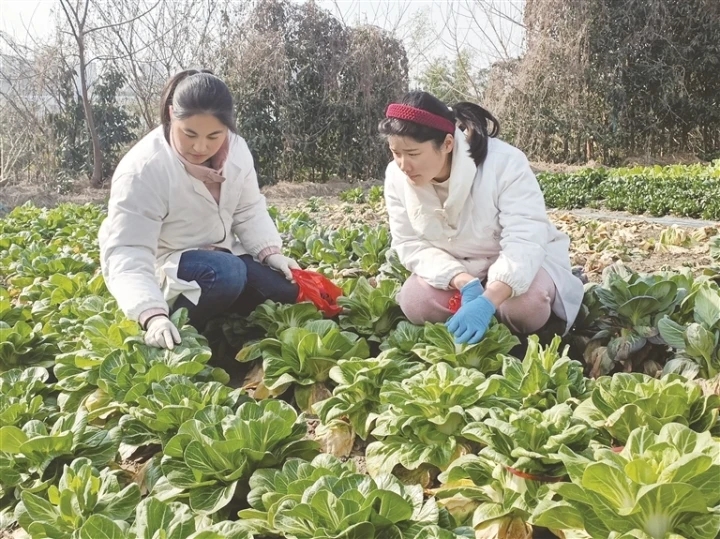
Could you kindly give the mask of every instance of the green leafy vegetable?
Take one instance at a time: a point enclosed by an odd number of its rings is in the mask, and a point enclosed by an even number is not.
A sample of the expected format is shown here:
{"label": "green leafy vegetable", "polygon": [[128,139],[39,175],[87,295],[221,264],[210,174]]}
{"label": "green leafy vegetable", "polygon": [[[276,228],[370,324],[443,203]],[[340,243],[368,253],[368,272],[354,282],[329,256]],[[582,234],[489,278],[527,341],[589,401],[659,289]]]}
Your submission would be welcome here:
{"label": "green leafy vegetable", "polygon": [[688,325],[681,325],[666,316],[658,322],[658,327],[661,335],[665,342],[681,352],[666,365],[665,372],[677,372],[692,377],[712,378],[720,374],[720,289],[715,285],[704,283],[694,296],[694,303],[693,322]]}
{"label": "green leafy vegetable", "polygon": [[486,380],[483,374],[475,370],[451,367],[445,363],[439,363],[401,382],[386,382],[381,390],[380,399],[384,409],[379,415],[372,435],[379,440],[368,445],[366,454],[368,471],[373,475],[392,472],[398,464],[408,470],[415,470],[425,464],[444,469],[456,458],[470,450],[469,440],[463,433],[463,429],[470,423],[484,419],[493,406],[512,405],[512,401],[505,401],[496,396],[500,384],[494,380]]}
{"label": "green leafy vegetable", "polygon": [[582,364],[568,357],[568,346],[560,354],[559,349],[562,339],[557,335],[546,349],[541,347],[537,336],[529,336],[526,355],[522,362],[511,356],[504,356],[502,374],[493,376],[506,386],[509,397],[520,400],[523,408],[548,409],[560,403],[570,404],[575,406],[590,395],[591,382],[584,377]]}
{"label": "green leafy vegetable", "polygon": [[122,418],[120,422],[124,443],[134,446],[141,446],[155,443],[165,445],[170,438],[176,434],[180,426],[188,420],[195,419],[205,423],[212,423],[227,415],[232,415],[240,404],[248,400],[241,389],[234,390],[218,382],[194,382],[186,376],[171,375],[151,384],[147,393],[137,398],[137,405],[130,408],[129,413]]}
{"label": "green leafy vegetable", "polygon": [[648,427],[652,432],[659,433],[664,424],[675,423],[686,425],[697,432],[701,432],[717,428],[720,405],[720,395],[705,396],[699,386],[678,375],[670,374],[658,380],[639,373],[619,373],[611,377],[604,377],[598,380],[590,398],[579,405],[574,414],[604,434],[601,439],[607,444],[624,445],[633,431],[640,427]]}
{"label": "green leafy vegetable", "polygon": [[317,443],[305,439],[307,427],[303,417],[298,415],[290,405],[282,401],[268,400],[259,403],[247,402],[241,405],[236,414],[218,418],[218,422],[209,424],[193,419],[186,421],[175,436],[166,444],[162,461],[163,478],[155,484],[155,489],[171,497],[187,492],[191,509],[202,514],[213,514],[229,504],[235,497],[239,482],[246,482],[256,469],[275,466],[283,463],[287,458],[313,456],[317,451]]}
{"label": "green leafy vegetable", "polygon": [[284,305],[268,301],[257,307],[248,318],[248,322],[261,328],[264,332],[266,337],[276,338],[285,330],[289,328],[301,328],[307,323],[313,320],[321,320],[323,317],[321,312],[311,303],[301,303],[292,305]]}
{"label": "green leafy vegetable", "polygon": [[357,435],[364,440],[368,438],[381,407],[380,397],[381,389],[387,381],[399,382],[420,372],[424,367],[419,363],[397,360],[386,352],[377,358],[342,360],[330,370],[330,378],[337,384],[331,397],[316,404],[313,409],[326,425],[335,420],[343,419],[348,421]]}
{"label": "green leafy vegetable", "polygon": [[55,334],[45,332],[41,324],[32,325],[20,320],[12,326],[0,320],[0,373],[19,367],[34,366],[48,368],[54,364],[54,354],[58,351],[54,342],[56,338]]}
{"label": "green leafy vegetable", "polygon": [[237,355],[238,361],[248,361],[257,356],[262,356],[263,376],[263,383],[270,396],[280,396],[294,385],[294,395],[301,410],[310,411],[313,404],[330,396],[330,391],[326,384],[329,379],[329,371],[341,359],[366,358],[370,355],[366,341],[349,332],[341,331],[337,324],[329,319],[307,322],[302,328],[289,328],[282,332],[278,339],[265,339],[259,343],[243,350]]}
{"label": "green leafy vegetable", "polygon": [[60,477],[64,465],[79,457],[86,457],[95,467],[102,467],[113,461],[118,451],[120,440],[120,428],[105,428],[89,425],[87,412],[81,409],[76,413],[61,415],[49,431],[43,422],[36,420],[29,421],[20,428],[13,426],[0,427],[0,474],[3,478],[2,487],[6,489],[14,487],[19,495],[23,490],[37,493],[45,490]]}
{"label": "green leafy vegetable", "polygon": [[497,372],[501,369],[503,362],[502,355],[508,353],[520,342],[518,338],[512,335],[509,329],[504,325],[497,322],[491,325],[484,337],[479,343],[471,345],[463,344],[456,344],[453,336],[447,329],[444,324],[434,324],[426,323],[423,342],[416,345],[411,349],[415,354],[428,363],[435,363],[444,362],[456,367],[474,368],[486,374]]}
{"label": "green leafy vegetable", "polygon": [[21,426],[31,420],[46,420],[52,418],[57,411],[55,400],[51,395],[51,388],[46,383],[49,377],[49,372],[45,368],[36,367],[23,369],[13,369],[0,375],[0,426]]}
{"label": "green leafy vegetable", "polygon": [[560,404],[543,412],[533,409],[493,411],[492,416],[483,420],[467,425],[462,432],[463,436],[484,445],[480,455],[520,472],[537,476],[539,480],[551,481],[561,478],[565,475],[565,468],[559,454],[561,447],[570,447],[579,452],[586,450],[596,431],[582,421],[573,417],[573,410],[568,404]]}
{"label": "green leafy vegetable", "polygon": [[687,427],[676,423],[668,423],[657,435],[645,426],[632,432],[624,449],[618,454],[607,448],[598,448],[591,459],[563,447],[559,453],[573,482],[551,486],[556,496],[541,501],[533,515],[533,523],[557,529],[586,531],[592,539],[614,537],[664,539],[671,537],[701,539],[715,539],[720,531],[720,448],[709,433],[696,433]]}
{"label": "green leafy vegetable", "polygon": [[346,309],[346,313],[340,316],[340,324],[343,329],[354,331],[372,341],[380,342],[404,317],[395,299],[400,286],[398,282],[389,280],[380,281],[375,288],[366,279],[361,277],[357,280],[351,293],[338,299],[338,303]]}
{"label": "green leafy vegetable", "polygon": [[117,521],[120,526],[134,514],[141,497],[138,484],[131,484],[123,488],[118,480],[118,472],[112,472],[106,468],[99,472],[88,459],[80,458],[65,466],[58,485],[51,485],[46,492],[47,498],[26,491],[21,494],[22,501],[16,508],[16,518],[19,523],[33,538],[70,539],[76,537],[90,517],[101,514],[112,521]]}
{"label": "green leafy vegetable", "polygon": [[677,281],[658,275],[650,275],[642,276],[629,270],[621,265],[606,268],[604,272],[604,281],[602,285],[589,286],[587,293],[594,295],[602,307],[602,312],[596,322],[600,330],[593,338],[607,344],[603,354],[608,358],[596,362],[593,372],[596,376],[608,374],[619,365],[624,365],[626,370],[642,371],[653,376],[661,370],[665,357],[664,348],[665,344],[659,333],[658,324],[662,318],[673,313],[689,291],[678,286]]}
{"label": "green leafy vegetable", "polygon": [[298,539],[331,538],[422,538],[455,539],[456,534],[439,526],[441,516],[434,499],[425,500],[420,486],[406,486],[392,476],[380,476],[373,479],[355,472],[352,466],[342,464],[331,458],[318,457],[311,463],[291,461],[280,471],[259,470],[251,480],[252,490],[248,498],[254,509],[240,512],[240,517],[250,519],[251,524],[269,534]]}
{"label": "green leafy vegetable", "polygon": [[539,499],[545,496],[548,487],[540,482],[520,478],[508,471],[504,465],[476,455],[466,455],[453,462],[447,471],[438,476],[442,486],[431,491],[442,507],[446,508],[459,523],[471,525],[475,532],[475,538],[492,539],[518,539],[532,536],[532,527],[528,521]]}

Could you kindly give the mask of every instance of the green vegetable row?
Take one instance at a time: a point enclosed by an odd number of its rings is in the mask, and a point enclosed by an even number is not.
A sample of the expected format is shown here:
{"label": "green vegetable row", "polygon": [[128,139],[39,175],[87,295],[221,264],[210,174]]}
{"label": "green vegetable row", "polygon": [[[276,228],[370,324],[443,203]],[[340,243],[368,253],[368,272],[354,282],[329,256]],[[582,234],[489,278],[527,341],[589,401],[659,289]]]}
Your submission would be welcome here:
{"label": "green vegetable row", "polygon": [[720,159],[709,165],[676,165],[664,167],[639,167],[615,169],[585,169],[575,173],[540,173],[537,177],[544,194],[546,204],[550,207],[563,209],[586,208],[605,208],[611,210],[658,216],[672,215],[720,221]]}

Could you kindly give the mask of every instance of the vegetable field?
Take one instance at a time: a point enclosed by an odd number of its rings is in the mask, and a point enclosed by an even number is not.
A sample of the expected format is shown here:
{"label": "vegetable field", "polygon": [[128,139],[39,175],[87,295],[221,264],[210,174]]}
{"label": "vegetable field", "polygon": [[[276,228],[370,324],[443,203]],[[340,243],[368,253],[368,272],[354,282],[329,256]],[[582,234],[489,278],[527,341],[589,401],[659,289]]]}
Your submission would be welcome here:
{"label": "vegetable field", "polygon": [[558,212],[551,217],[573,239],[573,260],[589,276],[583,308],[574,329],[563,338],[549,331],[520,340],[496,322],[478,345],[456,345],[443,325],[414,326],[405,320],[394,298],[407,274],[390,249],[380,189],[343,192],[341,205],[313,198],[300,207],[273,210],[290,257],[332,278],[343,289],[342,314],[328,320],[310,303],[288,306],[265,303],[249,316],[216,319],[203,337],[187,324],[184,311],[174,314],[184,342],[171,352],[146,347],[136,324],[125,320],[105,287],[98,265],[97,229],[105,214],[101,206],[18,207],[0,222],[0,523],[5,537],[43,539],[425,539],[558,537],[568,539],[715,539],[720,536],[720,286],[720,227],[690,229],[614,221],[581,220]]}
{"label": "vegetable field", "polygon": [[573,174],[561,174],[542,173],[537,176],[548,206],[567,209],[589,207],[604,207],[611,210],[621,210],[639,214],[648,213],[655,216],[674,215],[715,220],[720,220],[720,159],[709,165],[703,164],[605,169],[587,168]]}

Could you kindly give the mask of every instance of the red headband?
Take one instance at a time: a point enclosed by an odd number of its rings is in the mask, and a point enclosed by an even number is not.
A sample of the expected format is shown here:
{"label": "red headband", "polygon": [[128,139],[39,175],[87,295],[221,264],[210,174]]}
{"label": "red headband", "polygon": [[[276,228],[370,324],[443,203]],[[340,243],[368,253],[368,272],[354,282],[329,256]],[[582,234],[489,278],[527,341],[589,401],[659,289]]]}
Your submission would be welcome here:
{"label": "red headband", "polygon": [[386,117],[409,121],[425,126],[433,128],[451,134],[455,134],[455,123],[443,117],[425,110],[402,104],[390,104],[387,108],[386,113]]}

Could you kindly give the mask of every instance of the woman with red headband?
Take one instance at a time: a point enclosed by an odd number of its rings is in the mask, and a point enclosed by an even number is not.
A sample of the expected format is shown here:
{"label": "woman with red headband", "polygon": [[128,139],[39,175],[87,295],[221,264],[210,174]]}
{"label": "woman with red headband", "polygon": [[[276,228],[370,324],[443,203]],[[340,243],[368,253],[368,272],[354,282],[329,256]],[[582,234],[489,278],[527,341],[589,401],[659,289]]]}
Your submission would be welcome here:
{"label": "woman with red headband", "polygon": [[[554,314],[565,322],[566,332],[572,326],[583,299],[583,284],[572,272],[569,257],[569,238],[554,227],[547,217],[543,196],[525,155],[518,149],[497,139],[499,124],[489,112],[477,105],[465,102],[449,107],[427,92],[410,92],[398,103],[389,106],[378,130],[388,141],[394,159],[386,169],[385,192],[393,246],[402,263],[412,274],[403,287],[398,298],[401,308],[410,321],[416,324],[445,322],[458,343],[475,343],[481,341],[494,315],[516,333],[527,334],[540,330]],[[460,309],[452,316],[448,301],[459,290],[462,297]]]}

